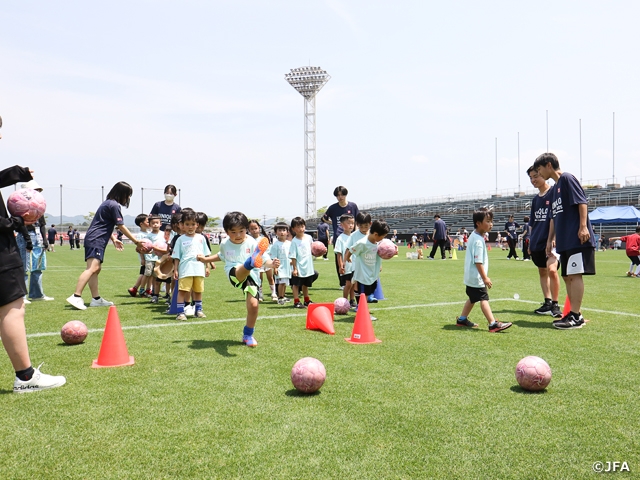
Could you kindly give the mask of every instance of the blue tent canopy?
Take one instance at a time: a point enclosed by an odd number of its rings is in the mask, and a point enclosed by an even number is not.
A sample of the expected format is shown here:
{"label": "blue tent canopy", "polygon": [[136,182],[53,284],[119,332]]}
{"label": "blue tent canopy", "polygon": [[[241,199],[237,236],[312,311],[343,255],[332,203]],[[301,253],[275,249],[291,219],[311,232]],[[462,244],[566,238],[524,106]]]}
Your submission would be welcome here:
{"label": "blue tent canopy", "polygon": [[597,207],[596,209],[589,213],[590,222],[595,225],[616,224],[640,224],[640,210],[639,210],[632,206],[612,206],[610,207]]}

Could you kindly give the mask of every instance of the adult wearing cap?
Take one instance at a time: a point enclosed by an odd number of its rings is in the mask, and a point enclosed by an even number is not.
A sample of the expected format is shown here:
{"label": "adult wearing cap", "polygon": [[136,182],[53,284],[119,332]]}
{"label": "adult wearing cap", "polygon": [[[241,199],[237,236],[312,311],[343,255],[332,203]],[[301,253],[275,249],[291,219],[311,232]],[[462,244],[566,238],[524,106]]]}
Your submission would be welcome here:
{"label": "adult wearing cap", "polygon": [[[21,235],[17,235],[17,242],[24,268],[24,274],[25,284],[29,284],[29,298],[24,301],[28,304],[30,301],[53,301],[54,297],[49,297],[44,294],[42,283],[42,275],[44,270],[46,270],[46,252],[49,246],[46,228],[46,221],[44,215],[34,224],[25,226],[30,242],[26,241],[25,236]],[[22,184],[20,188],[29,188],[40,192],[44,191],[34,179],[30,181]]]}
{"label": "adult wearing cap", "polygon": [[[330,206],[328,208],[322,218],[323,221],[331,220],[333,230],[332,245],[335,247],[336,240],[343,232],[339,219],[342,215],[347,214],[351,215],[355,218],[360,211],[355,203],[347,201],[348,189],[343,186],[339,186],[334,189],[333,194],[338,201]],[[341,279],[337,255],[335,258],[336,270],[338,278],[340,282],[340,286],[344,288],[345,280]]]}

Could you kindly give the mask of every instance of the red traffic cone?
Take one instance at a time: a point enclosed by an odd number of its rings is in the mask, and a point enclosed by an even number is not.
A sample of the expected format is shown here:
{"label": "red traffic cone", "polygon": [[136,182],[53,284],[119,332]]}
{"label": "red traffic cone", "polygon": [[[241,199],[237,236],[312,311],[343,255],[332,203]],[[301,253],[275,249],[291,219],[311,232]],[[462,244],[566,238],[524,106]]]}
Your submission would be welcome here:
{"label": "red traffic cone", "polygon": [[134,365],[134,356],[129,356],[118,314],[115,306],[110,306],[98,359],[93,361],[92,368],[99,368]]}
{"label": "red traffic cone", "polygon": [[345,339],[347,342],[357,344],[382,343],[375,336],[369,311],[366,299],[366,295],[361,294],[351,337]]}
{"label": "red traffic cone", "polygon": [[334,303],[313,303],[308,306],[307,315],[306,328],[310,330],[320,330],[334,336],[335,332],[333,323],[334,319]]}
{"label": "red traffic cone", "polygon": [[568,295],[567,295],[563,308],[563,318],[571,312],[571,307]]}

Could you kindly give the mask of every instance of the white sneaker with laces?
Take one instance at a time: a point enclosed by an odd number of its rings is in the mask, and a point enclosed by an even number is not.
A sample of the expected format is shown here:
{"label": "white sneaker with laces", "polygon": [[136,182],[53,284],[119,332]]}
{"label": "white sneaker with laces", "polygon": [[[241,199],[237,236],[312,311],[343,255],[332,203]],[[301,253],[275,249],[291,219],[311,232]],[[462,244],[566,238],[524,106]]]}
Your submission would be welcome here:
{"label": "white sneaker with laces", "polygon": [[44,297],[34,298],[29,298],[30,301],[53,301],[54,299],[53,297],[43,296]]}
{"label": "white sneaker with laces", "polygon": [[76,297],[73,295],[66,299],[67,302],[75,308],[81,310],[86,310],[87,307],[86,307],[82,298],[80,297]]}
{"label": "white sneaker with laces", "polygon": [[13,389],[14,393],[25,393],[37,391],[54,388],[64,385],[67,379],[63,376],[54,376],[42,373],[40,369],[43,364],[41,364],[35,370],[31,379],[27,381],[23,381],[16,377]]}
{"label": "white sneaker with laces", "polygon": [[184,308],[184,314],[187,316],[194,316],[195,314],[195,307],[191,305],[186,305]]}
{"label": "white sneaker with laces", "polygon": [[100,297],[99,299],[92,299],[89,306],[92,307],[101,307],[110,306],[114,305],[114,303],[106,300],[104,298]]}

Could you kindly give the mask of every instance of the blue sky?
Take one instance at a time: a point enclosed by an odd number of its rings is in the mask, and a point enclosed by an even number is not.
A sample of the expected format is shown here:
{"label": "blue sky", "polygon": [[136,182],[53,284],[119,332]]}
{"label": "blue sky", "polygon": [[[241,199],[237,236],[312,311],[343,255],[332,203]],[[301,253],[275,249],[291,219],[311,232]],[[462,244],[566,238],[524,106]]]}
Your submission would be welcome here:
{"label": "blue sky", "polygon": [[[582,122],[582,179],[609,182],[613,174],[613,111],[615,115],[615,172],[618,183],[640,174],[640,67],[637,61],[639,3],[633,2],[562,1],[521,2],[335,1],[191,1],[176,2],[131,0],[107,2],[4,2],[0,7],[0,113],[4,122],[0,151],[4,166],[19,164],[33,168],[49,202],[48,213],[60,214],[59,184],[64,184],[63,214],[72,215],[95,211],[101,200],[101,185],[107,190],[120,179],[135,187],[129,214],[139,214],[143,187],[145,210],[162,197],[163,186],[171,182],[181,188],[182,204],[218,217],[231,210],[241,210],[251,217],[304,215],[303,98],[283,80],[289,69],[306,65],[321,66],[333,77],[317,96],[317,206],[333,204],[333,187],[344,184],[350,191],[349,199],[362,205],[399,200],[530,187],[524,171],[537,155],[546,150],[546,110],[549,114],[549,150],[558,154],[563,169],[580,176],[579,118]],[[495,137],[498,141],[498,172],[496,184]],[[518,171],[518,131],[520,136],[520,167]]]}

